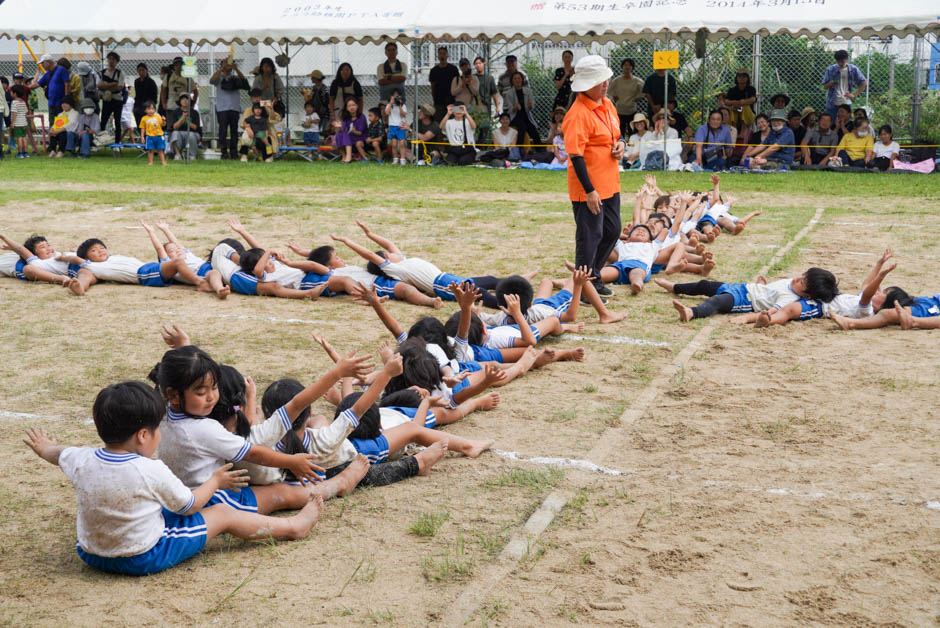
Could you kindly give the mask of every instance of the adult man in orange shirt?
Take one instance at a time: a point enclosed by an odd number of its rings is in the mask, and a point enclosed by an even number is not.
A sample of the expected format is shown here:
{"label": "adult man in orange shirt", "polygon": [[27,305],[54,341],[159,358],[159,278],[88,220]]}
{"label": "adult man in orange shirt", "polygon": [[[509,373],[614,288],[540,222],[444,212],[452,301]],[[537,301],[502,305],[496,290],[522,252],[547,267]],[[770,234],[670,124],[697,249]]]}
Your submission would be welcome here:
{"label": "adult man in orange shirt", "polygon": [[[568,160],[568,189],[576,224],[575,242],[576,246],[575,263],[578,267],[587,266],[597,278],[621,232],[619,164],[627,144],[620,136],[619,121],[615,105],[606,97],[609,80],[613,73],[603,58],[597,55],[588,55],[577,62],[572,83],[572,92],[579,92],[564,119],[562,128]],[[594,286],[602,296],[613,293],[596,278]]]}

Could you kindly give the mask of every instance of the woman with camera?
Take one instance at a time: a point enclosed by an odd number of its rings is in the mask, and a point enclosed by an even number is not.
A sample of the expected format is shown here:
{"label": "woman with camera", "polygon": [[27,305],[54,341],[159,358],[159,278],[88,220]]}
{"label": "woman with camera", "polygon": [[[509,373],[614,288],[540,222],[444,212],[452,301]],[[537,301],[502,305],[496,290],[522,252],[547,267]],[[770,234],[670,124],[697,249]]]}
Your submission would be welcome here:
{"label": "woman with camera", "polygon": [[238,128],[241,112],[241,91],[250,89],[247,80],[232,58],[222,59],[219,69],[210,78],[210,83],[217,88],[215,108],[218,125],[218,142],[222,159],[237,159]]}
{"label": "woman with camera", "polygon": [[472,72],[469,60],[466,57],[459,60],[459,75],[453,78],[450,90],[454,100],[471,105],[470,109],[475,109],[479,102],[479,92],[480,88],[479,79]]}
{"label": "woman with camera", "polygon": [[284,92],[284,85],[276,70],[275,65],[272,59],[266,57],[261,60],[259,66],[258,73],[253,81],[252,88],[261,89],[261,98],[263,102],[270,102],[274,111],[283,116],[286,112],[286,107],[281,99]]}

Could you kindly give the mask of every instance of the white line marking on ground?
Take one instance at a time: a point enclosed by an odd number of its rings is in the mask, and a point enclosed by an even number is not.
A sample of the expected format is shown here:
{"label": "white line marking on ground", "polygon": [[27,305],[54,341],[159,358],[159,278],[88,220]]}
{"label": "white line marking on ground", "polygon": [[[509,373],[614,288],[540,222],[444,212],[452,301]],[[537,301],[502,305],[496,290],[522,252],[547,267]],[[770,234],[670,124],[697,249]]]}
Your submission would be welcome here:
{"label": "white line marking on ground", "polygon": [[[323,324],[323,321],[303,319],[291,318],[286,319],[282,318],[252,315],[232,314],[209,314],[199,313],[195,315],[202,319],[207,318],[245,320],[257,320],[271,322],[286,323],[309,324],[314,325],[319,324]],[[155,312],[159,315],[176,316],[181,315],[181,313],[173,311]]]}
{"label": "white line marking on ground", "polygon": [[574,334],[564,334],[565,339],[590,341],[595,342],[599,342],[611,344],[629,344],[641,346],[664,347],[668,347],[671,345],[666,342],[660,342],[622,336],[585,336]]}
{"label": "white line marking on ground", "polygon": [[[500,555],[477,577],[471,580],[442,618],[441,626],[463,626],[485,600],[490,591],[507,577],[519,559],[524,556],[535,540],[548,526],[573,493],[570,488],[559,487],[552,491],[521,529],[513,533]],[[586,455],[586,459],[602,461],[612,454],[617,439],[613,438],[614,432],[638,421],[659,394],[684,367],[710,335],[716,324],[714,318],[703,326],[678,354],[674,362],[665,365],[651,383],[638,394],[621,416],[617,426],[609,428],[597,438],[595,447]],[[800,242],[819,221],[825,208],[819,207],[810,221],[787,244],[780,248],[757,274],[765,274],[774,263]]]}
{"label": "white line marking on ground", "polygon": [[620,476],[625,475],[630,472],[625,472],[598,465],[588,460],[584,460],[559,457],[545,457],[541,456],[527,457],[523,456],[517,452],[511,451],[505,451],[493,448],[489,451],[509,460],[527,462],[565,468],[575,468],[583,471],[600,473],[605,475]]}

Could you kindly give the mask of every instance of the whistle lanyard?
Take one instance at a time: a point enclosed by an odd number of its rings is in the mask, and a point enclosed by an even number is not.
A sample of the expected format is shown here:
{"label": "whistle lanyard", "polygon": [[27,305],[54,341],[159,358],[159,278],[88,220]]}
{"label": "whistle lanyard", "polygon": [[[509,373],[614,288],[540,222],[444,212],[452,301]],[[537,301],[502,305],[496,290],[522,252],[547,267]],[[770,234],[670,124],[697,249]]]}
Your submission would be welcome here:
{"label": "whistle lanyard", "polygon": [[[606,116],[606,121],[594,108],[593,112],[601,122],[602,122],[609,132],[613,143],[617,141],[614,131],[610,123],[609,115]],[[607,113],[606,110],[605,108],[605,113]]]}

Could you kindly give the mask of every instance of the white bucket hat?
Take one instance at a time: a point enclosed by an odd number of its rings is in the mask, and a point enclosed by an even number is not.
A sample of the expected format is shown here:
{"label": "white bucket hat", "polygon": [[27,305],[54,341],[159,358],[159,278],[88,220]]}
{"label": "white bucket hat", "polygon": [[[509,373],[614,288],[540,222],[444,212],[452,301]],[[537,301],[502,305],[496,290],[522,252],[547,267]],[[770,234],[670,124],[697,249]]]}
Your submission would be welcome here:
{"label": "white bucket hat", "polygon": [[589,55],[580,59],[576,64],[574,70],[575,70],[571,84],[571,88],[573,92],[583,92],[607,80],[614,74],[605,60],[600,55]]}

